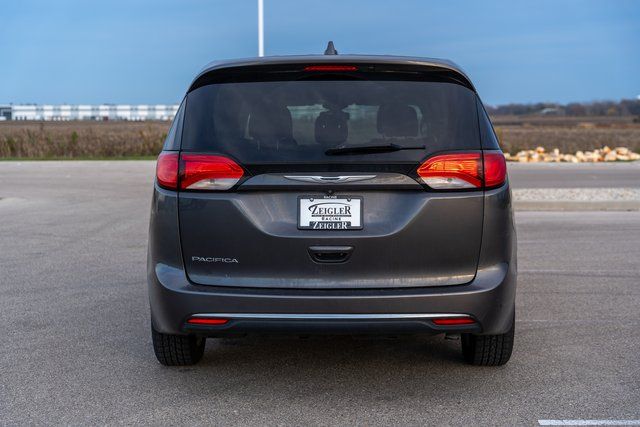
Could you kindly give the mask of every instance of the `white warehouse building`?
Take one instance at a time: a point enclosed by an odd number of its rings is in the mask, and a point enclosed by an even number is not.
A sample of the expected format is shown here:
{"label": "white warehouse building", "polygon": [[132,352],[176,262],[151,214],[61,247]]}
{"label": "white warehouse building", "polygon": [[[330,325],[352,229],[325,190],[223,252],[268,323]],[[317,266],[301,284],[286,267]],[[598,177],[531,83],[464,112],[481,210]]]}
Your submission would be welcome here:
{"label": "white warehouse building", "polygon": [[12,104],[0,106],[0,120],[29,120],[42,121],[95,120],[128,120],[132,121],[155,120],[172,120],[180,106],[176,104],[128,105],[104,104],[100,105],[54,105]]}

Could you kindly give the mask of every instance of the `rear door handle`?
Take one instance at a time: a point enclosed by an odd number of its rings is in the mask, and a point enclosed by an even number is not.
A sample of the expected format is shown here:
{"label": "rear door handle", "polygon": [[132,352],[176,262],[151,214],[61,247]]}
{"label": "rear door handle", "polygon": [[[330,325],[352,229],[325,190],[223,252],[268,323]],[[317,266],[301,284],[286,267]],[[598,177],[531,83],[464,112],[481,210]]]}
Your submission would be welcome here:
{"label": "rear door handle", "polygon": [[320,263],[342,263],[347,261],[350,257],[354,248],[353,246],[312,246],[308,248],[309,254],[313,261]]}

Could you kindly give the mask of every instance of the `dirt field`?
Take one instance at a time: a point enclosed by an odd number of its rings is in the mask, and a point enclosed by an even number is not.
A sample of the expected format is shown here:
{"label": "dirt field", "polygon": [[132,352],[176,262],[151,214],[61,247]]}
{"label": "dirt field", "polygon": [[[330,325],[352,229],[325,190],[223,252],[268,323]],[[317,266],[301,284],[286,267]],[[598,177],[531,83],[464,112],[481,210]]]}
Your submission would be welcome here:
{"label": "dirt field", "polygon": [[0,158],[111,158],[155,156],[161,149],[171,122],[150,121],[146,122],[106,122],[86,121],[52,122],[9,121],[0,123]]}
{"label": "dirt field", "polygon": [[[160,150],[170,124],[166,122],[99,122],[89,121],[67,122],[11,122],[0,122],[0,158],[123,158],[155,156]],[[542,146],[548,151],[558,147],[562,153],[574,153],[578,150],[586,151],[601,148],[606,145],[610,147],[625,146],[640,153],[640,123],[634,122],[632,117],[555,117],[533,116],[499,116],[492,119],[504,151],[514,154],[518,151]]]}
{"label": "dirt field", "polygon": [[554,117],[532,116],[498,116],[492,118],[494,125],[504,151],[513,154],[521,150],[534,149],[540,145],[548,151],[557,148],[563,153],[574,153],[579,150],[589,151],[606,146],[613,147],[626,147],[635,152],[640,152],[640,123],[633,121],[633,117]]}

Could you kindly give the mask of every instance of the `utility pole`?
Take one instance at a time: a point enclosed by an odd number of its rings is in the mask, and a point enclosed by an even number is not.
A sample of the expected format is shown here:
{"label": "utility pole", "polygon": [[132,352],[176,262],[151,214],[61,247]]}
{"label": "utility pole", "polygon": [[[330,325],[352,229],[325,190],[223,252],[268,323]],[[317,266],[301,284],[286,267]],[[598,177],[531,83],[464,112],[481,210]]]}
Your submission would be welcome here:
{"label": "utility pole", "polygon": [[264,55],[264,0],[258,0],[258,53],[259,57],[263,57]]}

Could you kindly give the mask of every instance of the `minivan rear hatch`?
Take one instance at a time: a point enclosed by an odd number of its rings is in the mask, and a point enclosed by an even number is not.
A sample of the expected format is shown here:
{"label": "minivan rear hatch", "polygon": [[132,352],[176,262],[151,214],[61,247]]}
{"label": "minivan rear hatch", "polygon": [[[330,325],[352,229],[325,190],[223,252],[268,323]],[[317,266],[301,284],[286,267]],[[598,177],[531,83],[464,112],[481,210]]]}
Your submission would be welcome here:
{"label": "minivan rear hatch", "polygon": [[235,175],[225,181],[210,179],[179,191],[179,219],[182,250],[187,274],[192,282],[204,285],[252,288],[349,289],[416,287],[458,285],[470,282],[476,274],[481,238],[483,214],[483,189],[463,187],[452,192],[430,187],[418,178],[417,170],[424,161],[442,153],[472,154],[481,151],[476,94],[462,75],[443,68],[392,64],[332,63],[255,66],[219,70],[200,76],[186,97],[181,145],[181,174],[209,166],[203,163],[231,162],[215,168],[235,168]]}

